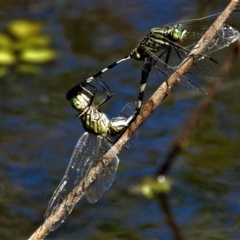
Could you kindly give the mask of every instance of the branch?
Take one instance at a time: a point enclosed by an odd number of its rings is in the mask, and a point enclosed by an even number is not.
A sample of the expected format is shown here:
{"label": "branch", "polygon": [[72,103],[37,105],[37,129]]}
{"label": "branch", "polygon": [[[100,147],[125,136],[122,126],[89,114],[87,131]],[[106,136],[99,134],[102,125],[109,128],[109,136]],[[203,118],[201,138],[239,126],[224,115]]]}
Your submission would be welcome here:
{"label": "branch", "polygon": [[[168,96],[174,87],[179,81],[179,76],[176,74],[172,74],[168,80],[162,84],[148,101],[142,109],[139,114],[126,131],[110,150],[102,157],[96,166],[91,169],[89,173],[79,184],[68,196],[62,203],[59,207],[54,214],[53,214],[45,221],[43,225],[39,227],[36,231],[30,238],[31,240],[36,239],[42,239],[47,236],[51,229],[54,229],[54,224],[61,219],[65,219],[66,214],[69,215],[68,208],[74,206],[82,197],[83,199],[85,193],[91,186],[97,178],[111,162],[114,156],[119,153],[122,148],[129,139],[140,127],[146,120],[149,116],[162,102],[166,96]],[[213,40],[217,33],[222,27],[224,23],[237,6],[240,0],[232,0],[228,7],[224,11],[213,24],[204,35],[196,46],[191,53],[193,57],[185,59],[181,65],[177,70],[178,73],[184,75],[191,67],[197,60],[197,55],[202,54],[207,47],[207,43],[209,43]]]}

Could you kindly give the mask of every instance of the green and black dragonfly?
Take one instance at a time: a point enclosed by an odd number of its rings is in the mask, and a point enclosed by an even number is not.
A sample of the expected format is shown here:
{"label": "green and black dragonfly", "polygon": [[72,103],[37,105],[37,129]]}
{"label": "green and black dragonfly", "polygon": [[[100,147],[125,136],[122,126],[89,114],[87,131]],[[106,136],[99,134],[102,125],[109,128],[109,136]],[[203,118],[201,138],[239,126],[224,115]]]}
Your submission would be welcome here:
{"label": "green and black dragonfly", "polygon": [[[165,25],[151,29],[139,43],[135,49],[128,55],[121,59],[111,64],[107,67],[93,75],[84,81],[73,87],[67,94],[67,99],[70,99],[81,91],[81,87],[86,85],[110,69],[123,62],[130,59],[145,61],[142,71],[141,85],[138,100],[137,111],[141,108],[143,96],[147,81],[150,72],[155,72],[155,75],[168,77],[175,72],[177,75],[176,69],[183,59],[190,57],[189,54],[195,44],[199,41],[201,37],[220,14],[216,14],[204,18],[191,20]],[[224,75],[225,73],[219,64],[213,59],[208,56],[210,54],[230,45],[240,37],[239,31],[227,24],[230,24],[240,20],[240,8],[237,8],[232,14],[226,23],[215,38],[207,48],[203,55],[199,56],[199,60],[193,66],[188,73],[193,74],[197,74],[209,76],[213,76],[217,74]],[[201,91],[203,90],[186,77],[179,74],[180,83],[178,84],[185,86]],[[102,103],[103,103],[113,96],[112,91]]]}
{"label": "green and black dragonfly", "polygon": [[[49,202],[47,210],[45,214],[45,219],[47,220],[49,216],[56,212],[62,203],[74,189],[87,175],[92,167],[98,163],[102,157],[112,146],[114,140],[121,135],[122,132],[127,128],[133,117],[134,110],[136,107],[136,103],[128,103],[119,115],[121,116],[110,119],[102,112],[98,109],[98,105],[94,105],[93,100],[96,92],[96,88],[92,93],[89,89],[83,87],[81,92],[70,100],[73,107],[78,111],[77,116],[81,121],[83,126],[86,131],[80,138],[77,143],[64,176]],[[86,199],[91,203],[95,203],[112,184],[119,164],[119,159],[116,154],[110,165],[106,166],[104,172],[102,172],[88,190],[84,190]],[[71,212],[77,202],[76,201],[73,205],[64,206],[63,212],[64,211],[63,217],[61,217],[52,224],[49,230],[52,231],[59,227]],[[128,149],[133,143],[135,141],[136,135],[125,144]]]}

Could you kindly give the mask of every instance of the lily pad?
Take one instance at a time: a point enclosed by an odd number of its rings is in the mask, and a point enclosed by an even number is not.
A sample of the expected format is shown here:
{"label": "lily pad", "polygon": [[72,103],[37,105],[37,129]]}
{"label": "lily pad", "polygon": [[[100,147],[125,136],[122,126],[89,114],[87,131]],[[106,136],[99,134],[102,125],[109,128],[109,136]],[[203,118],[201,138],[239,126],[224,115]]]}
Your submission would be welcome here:
{"label": "lily pad", "polygon": [[1,66],[0,69],[0,77],[5,77],[3,76],[7,75],[8,71],[7,67]]}
{"label": "lily pad", "polygon": [[134,193],[135,194],[139,194],[145,196],[145,197],[150,199],[154,198],[157,194],[162,193],[166,193],[170,192],[171,188],[171,180],[167,178],[164,176],[160,176],[156,178],[157,177],[149,176],[151,177],[146,177],[141,180],[139,184],[135,185],[130,188],[130,192]]}
{"label": "lily pad", "polygon": [[8,35],[4,33],[0,33],[0,48],[12,48],[13,46],[13,41]]}
{"label": "lily pad", "polygon": [[12,51],[5,49],[0,49],[0,65],[11,65],[15,63],[16,61],[16,57]]}
{"label": "lily pad", "polygon": [[23,74],[32,74],[37,75],[41,73],[42,73],[42,68],[39,66],[31,64],[18,64],[15,69],[16,71],[17,72]]}
{"label": "lily pad", "polygon": [[26,49],[20,53],[19,59],[22,61],[31,63],[35,63],[39,64],[44,63],[51,61],[55,59],[57,55],[56,51],[55,51],[51,49],[45,48],[40,49],[28,48],[30,49]]}
{"label": "lily pad", "polygon": [[20,50],[26,48],[30,48],[45,47],[49,46],[52,40],[51,37],[44,35],[36,35],[38,36],[33,36],[26,39],[21,40],[16,42],[15,46],[14,44],[14,49],[16,50]]}
{"label": "lily pad", "polygon": [[8,32],[17,38],[20,39],[28,38],[29,37],[41,33],[39,32],[43,29],[43,25],[41,23],[28,20],[15,20],[8,24],[7,28]]}

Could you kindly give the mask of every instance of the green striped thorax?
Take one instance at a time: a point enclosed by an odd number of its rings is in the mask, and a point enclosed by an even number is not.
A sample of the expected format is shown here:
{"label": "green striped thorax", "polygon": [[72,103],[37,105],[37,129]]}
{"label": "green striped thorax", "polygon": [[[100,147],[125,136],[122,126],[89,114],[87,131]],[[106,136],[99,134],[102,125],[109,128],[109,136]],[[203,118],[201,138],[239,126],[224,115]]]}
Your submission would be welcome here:
{"label": "green striped thorax", "polygon": [[114,136],[118,134],[126,128],[127,126],[126,118],[120,117],[115,118],[115,119],[110,121],[107,116],[103,113],[92,103],[91,104],[90,98],[86,95],[82,93],[74,97],[70,100],[72,105],[78,112],[77,116],[81,119],[84,129],[95,134],[100,135],[106,136],[108,134]]}
{"label": "green striped thorax", "polygon": [[92,132],[96,134],[102,135],[106,135],[109,131],[109,120],[105,114],[103,113],[98,109],[96,107],[92,102],[91,104],[91,99],[86,95],[82,93],[81,93],[74,97],[70,100],[72,105],[78,112],[77,116],[81,119],[83,126],[86,131]]}
{"label": "green striped thorax", "polygon": [[130,55],[131,57],[137,60],[145,60],[145,58],[149,57],[149,52],[155,53],[158,52],[161,47],[163,48],[167,46],[171,45],[171,43],[177,43],[183,41],[183,40],[187,33],[187,30],[184,29],[182,24],[177,24],[172,27],[159,27],[151,29],[146,35],[140,42],[136,48],[134,49]]}

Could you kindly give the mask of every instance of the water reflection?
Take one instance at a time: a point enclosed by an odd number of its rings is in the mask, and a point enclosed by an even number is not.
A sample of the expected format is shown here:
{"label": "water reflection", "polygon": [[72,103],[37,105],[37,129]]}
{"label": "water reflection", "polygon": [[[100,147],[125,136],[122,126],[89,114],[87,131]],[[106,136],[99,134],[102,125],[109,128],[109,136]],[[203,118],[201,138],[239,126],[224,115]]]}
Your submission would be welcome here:
{"label": "water reflection", "polygon": [[[1,235],[2,239],[12,239],[27,238],[42,223],[45,210],[49,199],[64,173],[75,144],[83,131],[69,104],[65,99],[66,92],[77,82],[84,79],[91,73],[122,57],[134,47],[141,36],[151,27],[188,18],[197,18],[221,11],[229,1],[216,2],[190,1],[162,1],[158,4],[154,1],[131,1],[127,3],[122,1],[57,1],[40,1],[5,1],[0,4],[2,25],[11,20],[22,17],[43,21],[54,36],[55,47],[60,53],[58,61],[44,67],[44,73],[36,77],[22,76],[12,73],[6,78],[1,79],[1,100],[1,152],[0,156],[1,166],[1,212],[0,223],[2,227]],[[223,84],[220,91],[212,101],[192,137],[188,140],[186,149],[179,157],[170,174],[174,182],[173,188],[168,197],[175,218],[186,239],[208,239],[214,235],[221,239],[236,239],[239,235],[239,160],[239,95],[238,60],[235,67]],[[165,222],[165,218],[157,203],[138,197],[129,195],[126,191],[126,186],[136,183],[144,176],[156,172],[156,163],[162,161],[164,155],[176,138],[187,118],[201,96],[191,91],[176,89],[146,123],[141,130],[138,141],[132,149],[121,153],[121,161],[114,185],[99,202],[93,205],[83,201],[77,205],[71,215],[58,231],[51,234],[49,238],[111,239],[115,238],[132,239],[171,239],[171,233]],[[136,99],[141,66],[136,63],[128,63],[118,67],[104,76],[115,93],[114,99],[106,105],[104,110],[111,116],[115,116],[125,104]],[[147,96],[160,84],[150,79]],[[226,49],[213,57],[221,60],[230,49]],[[204,86],[204,79],[200,79],[200,84]]]}

